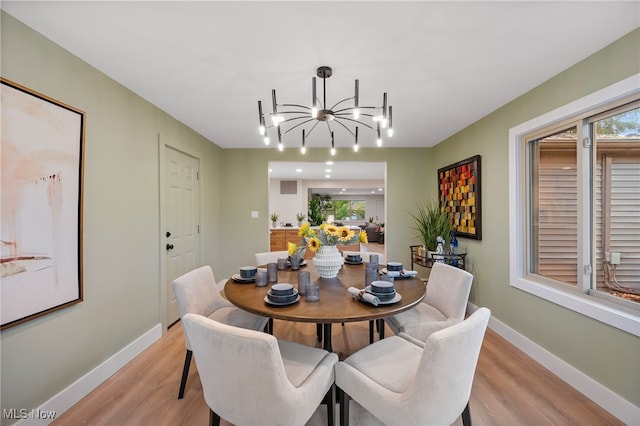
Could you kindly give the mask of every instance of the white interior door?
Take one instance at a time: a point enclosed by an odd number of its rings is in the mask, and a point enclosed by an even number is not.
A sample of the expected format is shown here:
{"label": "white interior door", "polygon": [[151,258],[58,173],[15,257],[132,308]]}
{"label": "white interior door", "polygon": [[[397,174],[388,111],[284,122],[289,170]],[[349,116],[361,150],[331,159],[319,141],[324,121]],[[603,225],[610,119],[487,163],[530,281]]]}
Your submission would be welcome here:
{"label": "white interior door", "polygon": [[200,259],[199,205],[200,201],[198,180],[199,176],[198,160],[192,157],[166,146],[165,151],[165,167],[166,181],[165,195],[166,229],[165,233],[166,255],[166,264],[167,318],[167,324],[170,325],[179,319],[179,311],[171,283],[175,278],[197,267]]}

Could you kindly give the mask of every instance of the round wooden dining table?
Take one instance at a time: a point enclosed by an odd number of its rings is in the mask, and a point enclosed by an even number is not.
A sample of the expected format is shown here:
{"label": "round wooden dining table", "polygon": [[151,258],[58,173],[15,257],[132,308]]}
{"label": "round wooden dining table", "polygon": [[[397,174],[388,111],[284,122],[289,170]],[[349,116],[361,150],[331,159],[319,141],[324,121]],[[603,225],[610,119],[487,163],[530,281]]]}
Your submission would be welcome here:
{"label": "round wooden dining table", "polygon": [[331,324],[361,321],[371,321],[400,313],[417,305],[425,297],[426,287],[420,278],[413,277],[394,280],[395,290],[402,297],[397,303],[374,306],[367,302],[356,299],[346,290],[350,287],[365,289],[365,264],[354,265],[344,264],[335,279],[322,279],[313,265],[313,260],[309,259],[306,265],[295,271],[288,269],[278,271],[278,283],[290,283],[297,289],[299,271],[309,271],[312,283],[319,286],[319,301],[309,302],[302,295],[297,303],[284,306],[275,306],[264,301],[272,283],[264,287],[257,287],[254,282],[242,283],[229,279],[225,286],[224,292],[227,299],[236,306],[246,311],[269,318],[299,322],[310,322],[323,325],[324,349],[331,351]]}

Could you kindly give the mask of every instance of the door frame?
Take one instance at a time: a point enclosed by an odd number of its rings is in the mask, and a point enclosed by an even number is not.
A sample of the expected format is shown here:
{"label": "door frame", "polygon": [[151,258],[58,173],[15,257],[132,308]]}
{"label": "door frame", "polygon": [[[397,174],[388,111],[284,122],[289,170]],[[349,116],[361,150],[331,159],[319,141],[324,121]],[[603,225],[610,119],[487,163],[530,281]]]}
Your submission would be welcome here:
{"label": "door frame", "polygon": [[[160,322],[162,325],[162,334],[166,333],[169,325],[167,322],[167,295],[166,270],[166,255],[165,238],[164,234],[166,231],[166,202],[165,187],[167,182],[165,165],[166,157],[166,149],[169,148],[196,159],[198,165],[199,175],[202,176],[202,157],[199,151],[178,144],[168,138],[164,142],[160,133],[157,134],[159,166],[159,218],[158,241],[159,271],[159,308]],[[198,245],[199,256],[198,263],[202,262],[203,249],[202,226],[202,219],[203,215],[202,188],[201,179],[198,177],[197,184],[198,196],[199,202],[198,209],[200,229]]]}

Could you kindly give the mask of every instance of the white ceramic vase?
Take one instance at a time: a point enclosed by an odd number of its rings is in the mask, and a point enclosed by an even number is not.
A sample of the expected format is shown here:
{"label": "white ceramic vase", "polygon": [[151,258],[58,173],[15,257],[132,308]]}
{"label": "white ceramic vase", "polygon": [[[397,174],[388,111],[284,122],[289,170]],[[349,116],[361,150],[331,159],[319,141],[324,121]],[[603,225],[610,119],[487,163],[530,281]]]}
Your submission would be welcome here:
{"label": "white ceramic vase", "polygon": [[337,247],[335,246],[328,245],[326,246],[321,246],[316,253],[313,259],[314,264],[319,273],[320,277],[327,279],[335,278],[343,264],[344,260]]}

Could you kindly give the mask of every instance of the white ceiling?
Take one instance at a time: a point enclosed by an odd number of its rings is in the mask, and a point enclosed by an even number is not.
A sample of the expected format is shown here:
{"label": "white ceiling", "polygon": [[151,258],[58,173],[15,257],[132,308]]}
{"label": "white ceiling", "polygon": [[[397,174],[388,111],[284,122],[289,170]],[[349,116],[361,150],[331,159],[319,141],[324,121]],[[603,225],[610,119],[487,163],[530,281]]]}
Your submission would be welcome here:
{"label": "white ceiling", "polygon": [[[164,1],[108,2],[79,1],[61,2],[2,1],[1,8],[225,149],[265,147],[257,132],[257,100],[262,100],[266,112],[271,112],[270,89],[277,89],[279,103],[310,103],[310,80],[319,65],[331,66],[335,74],[327,81],[328,103],[352,96],[354,80],[359,78],[361,104],[381,105],[385,90],[393,107],[395,136],[385,142],[385,147],[430,147],[640,26],[640,1],[593,1],[403,2],[320,2],[216,1],[172,2]],[[308,147],[328,147],[328,134],[319,131]],[[350,147],[353,139],[336,131],[336,147]],[[374,147],[374,136],[361,131],[360,147]],[[285,145],[299,145],[299,140],[285,140]]]}

